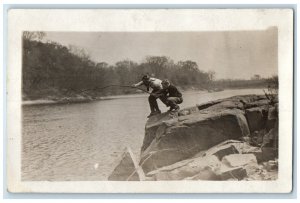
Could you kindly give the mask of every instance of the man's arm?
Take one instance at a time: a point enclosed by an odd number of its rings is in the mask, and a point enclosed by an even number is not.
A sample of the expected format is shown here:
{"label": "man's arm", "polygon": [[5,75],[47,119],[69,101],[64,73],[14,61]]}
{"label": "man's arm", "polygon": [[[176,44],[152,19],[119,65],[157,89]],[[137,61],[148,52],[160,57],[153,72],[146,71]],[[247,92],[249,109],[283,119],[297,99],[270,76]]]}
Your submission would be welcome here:
{"label": "man's arm", "polygon": [[143,85],[144,84],[143,81],[141,81],[137,83],[132,85],[133,87],[137,87]]}
{"label": "man's arm", "polygon": [[[141,81],[137,83],[132,85],[132,87],[137,87],[145,84],[143,83],[145,82]],[[149,93],[149,86],[146,85],[147,90]]]}
{"label": "man's arm", "polygon": [[153,93],[153,96],[158,97],[168,94],[166,93],[166,89],[162,89],[160,90],[156,91],[158,92]]}

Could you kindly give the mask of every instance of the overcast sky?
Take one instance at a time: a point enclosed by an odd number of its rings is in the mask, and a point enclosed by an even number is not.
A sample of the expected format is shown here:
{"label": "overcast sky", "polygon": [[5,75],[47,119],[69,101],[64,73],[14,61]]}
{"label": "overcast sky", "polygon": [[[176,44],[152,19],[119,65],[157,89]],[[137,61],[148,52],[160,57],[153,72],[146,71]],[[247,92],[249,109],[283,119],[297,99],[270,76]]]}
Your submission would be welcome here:
{"label": "overcast sky", "polygon": [[168,56],[176,62],[182,60],[191,60],[197,62],[200,70],[207,71],[211,70],[216,72],[216,78],[249,79],[255,74],[259,74],[263,77],[268,77],[277,74],[277,62],[278,58],[277,53],[277,29],[272,27],[263,31],[247,31],[201,32],[130,32],[68,32],[46,32],[45,40],[51,40],[67,46],[72,45],[85,49],[89,54],[92,60],[96,62],[106,62],[112,65],[119,61],[127,59],[140,63],[147,56]]}

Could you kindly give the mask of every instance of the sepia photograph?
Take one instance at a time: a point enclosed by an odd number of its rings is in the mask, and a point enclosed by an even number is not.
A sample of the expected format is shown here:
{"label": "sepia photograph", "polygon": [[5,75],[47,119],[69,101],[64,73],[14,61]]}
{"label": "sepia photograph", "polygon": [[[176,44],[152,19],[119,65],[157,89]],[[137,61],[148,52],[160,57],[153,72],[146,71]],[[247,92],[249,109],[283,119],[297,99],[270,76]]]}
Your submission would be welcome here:
{"label": "sepia photograph", "polygon": [[[275,185],[274,192],[290,191],[292,164],[291,159],[292,137],[291,128],[292,89],[286,87],[292,87],[292,10],[221,10],[148,11],[128,10],[128,17],[120,22],[128,22],[117,30],[110,29],[108,24],[115,21],[107,20],[103,27],[94,29],[80,29],[76,26],[72,27],[67,20],[55,30],[51,26],[55,20],[47,17],[62,13],[49,11],[48,15],[41,15],[46,12],[36,10],[24,20],[35,19],[33,27],[25,25],[13,35],[19,42],[9,47],[17,47],[19,61],[8,75],[9,90],[8,95],[12,120],[20,123],[18,128],[8,121],[12,134],[7,134],[12,145],[9,149],[9,162],[11,190],[16,192],[43,191],[82,192],[90,190],[78,188],[64,190],[64,186],[50,186],[56,183],[74,184],[78,186],[82,183],[105,185],[99,192],[188,192],[201,191],[205,192],[230,191],[222,188],[236,184],[231,191],[259,192],[252,186],[262,184],[262,192],[272,190],[265,185]],[[170,29],[160,29],[151,23],[153,16],[156,21],[159,15],[173,17],[172,12],[178,12],[179,16],[189,13],[200,14],[204,19],[192,18],[188,15],[177,22],[196,24],[203,19],[204,29],[172,29],[175,24],[169,21]],[[124,11],[96,11],[99,17],[108,15],[113,19]],[[156,191],[155,184],[171,184],[170,189]],[[191,184],[195,189],[180,189],[180,183]],[[283,29],[278,16],[283,17],[289,30]],[[10,23],[9,38],[16,26],[13,19]],[[34,15],[51,22],[43,26]],[[215,17],[231,16],[223,22],[211,19]],[[11,19],[27,13],[11,12]],[[34,184],[32,188],[22,187],[22,183]],[[95,12],[90,11],[90,25],[96,25],[91,20]],[[276,23],[264,23],[264,18],[271,19]],[[146,22],[144,29],[136,29],[141,23]],[[239,26],[246,22],[257,27]],[[249,14],[258,17],[249,22]],[[71,12],[72,19],[76,20],[76,12]],[[242,20],[232,20],[238,14]],[[130,190],[126,189],[131,183],[135,184]],[[79,11],[80,16],[89,11]],[[143,189],[135,191],[136,186]],[[228,23],[237,25],[232,28]],[[84,20],[77,23],[82,26]],[[282,43],[289,45],[283,48]],[[63,29],[67,24],[70,28]]]}

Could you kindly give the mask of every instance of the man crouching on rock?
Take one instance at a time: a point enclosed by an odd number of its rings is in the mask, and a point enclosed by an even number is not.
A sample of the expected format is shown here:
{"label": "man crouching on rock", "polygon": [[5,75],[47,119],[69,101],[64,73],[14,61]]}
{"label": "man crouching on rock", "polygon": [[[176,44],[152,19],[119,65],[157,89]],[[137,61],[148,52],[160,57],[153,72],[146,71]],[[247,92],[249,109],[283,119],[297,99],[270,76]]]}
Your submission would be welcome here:
{"label": "man crouching on rock", "polygon": [[161,98],[160,99],[164,104],[164,99],[157,94],[155,94],[161,91],[162,91],[162,81],[159,79],[153,78],[148,75],[144,75],[141,81],[131,86],[135,87],[143,85],[144,85],[148,88],[147,89],[148,92],[150,87],[153,90],[148,98],[149,103],[151,112],[148,118],[154,115],[158,114],[162,113],[161,112],[157,103],[157,98]]}
{"label": "man crouching on rock", "polygon": [[163,103],[164,103],[168,106],[170,106],[169,112],[170,111],[174,110],[177,111],[181,108],[177,105],[180,104],[184,101],[183,100],[182,95],[180,91],[173,85],[171,85],[169,81],[166,79],[162,81],[162,83],[163,89],[157,93],[157,94],[161,95],[161,94],[164,95],[160,97],[163,99]]}

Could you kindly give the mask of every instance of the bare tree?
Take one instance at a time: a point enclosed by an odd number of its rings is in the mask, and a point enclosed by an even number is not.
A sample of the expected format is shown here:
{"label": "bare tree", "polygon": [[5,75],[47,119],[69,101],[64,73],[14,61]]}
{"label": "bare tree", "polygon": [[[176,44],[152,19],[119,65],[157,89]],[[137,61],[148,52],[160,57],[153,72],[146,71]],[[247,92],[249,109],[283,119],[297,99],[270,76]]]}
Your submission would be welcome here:
{"label": "bare tree", "polygon": [[24,31],[23,34],[23,39],[26,40],[32,40],[41,41],[46,35],[46,33],[44,32],[37,31],[39,32]]}

